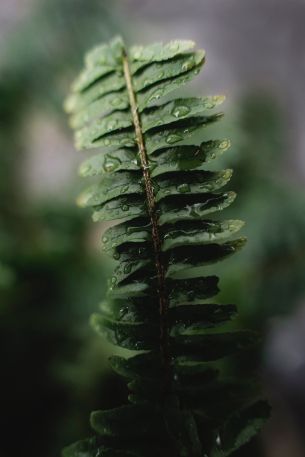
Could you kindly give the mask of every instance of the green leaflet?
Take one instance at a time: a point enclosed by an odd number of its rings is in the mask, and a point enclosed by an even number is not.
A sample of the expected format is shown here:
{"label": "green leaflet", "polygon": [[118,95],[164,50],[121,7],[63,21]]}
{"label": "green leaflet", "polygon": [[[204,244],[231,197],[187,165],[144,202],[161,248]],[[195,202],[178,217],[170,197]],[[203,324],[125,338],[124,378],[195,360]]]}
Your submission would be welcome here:
{"label": "green leaflet", "polygon": [[101,65],[105,65],[112,66],[114,69],[120,63],[123,49],[124,49],[124,43],[120,37],[116,37],[108,44],[102,44],[93,48],[85,57],[85,63],[86,67],[92,68]]}
{"label": "green leaflet", "polygon": [[237,380],[225,380],[222,371],[217,369],[219,359],[227,358],[256,344],[257,336],[248,331],[230,330],[229,324],[237,315],[236,305],[218,303],[210,300],[219,292],[217,275],[207,276],[206,266],[226,258],[240,250],[246,242],[244,237],[232,239],[244,224],[238,220],[221,220],[217,214],[235,201],[236,193],[224,189],[232,175],[232,169],[212,171],[206,166],[230,147],[230,140],[210,138],[209,126],[223,117],[215,110],[224,100],[224,96],[175,98],[168,97],[197,75],[205,61],[205,52],[195,49],[192,41],[172,41],[127,49],[119,37],[111,42],[97,46],[86,56],[84,69],[74,83],[65,104],[75,136],[77,149],[97,149],[96,154],[83,161],[79,175],[95,180],[78,199],[79,205],[92,207],[94,221],[114,221],[102,236],[102,249],[112,257],[114,265],[107,293],[100,306],[100,312],[92,316],[91,325],[105,338],[113,344],[135,352],[129,357],[111,357],[110,363],[115,371],[128,380],[129,404],[115,409],[91,413],[91,424],[98,437],[77,443],[64,450],[64,457],[168,457],[226,457],[250,440],[262,426],[266,414],[257,404],[257,391],[253,389],[253,381],[242,384]]}
{"label": "green leaflet", "polygon": [[92,121],[108,114],[114,111],[118,111],[122,110],[127,109],[129,105],[128,96],[127,92],[123,89],[124,90],[109,93],[99,98],[88,106],[76,112],[76,114],[72,115],[70,119],[70,123],[71,127],[75,129],[83,127],[88,124]]}
{"label": "green leaflet", "polygon": [[182,121],[178,121],[174,122],[169,126],[165,128],[161,129],[157,129],[157,131],[152,133],[148,131],[145,135],[145,141],[147,153],[150,154],[158,150],[174,144],[182,142],[191,137],[194,133],[199,131],[206,127],[211,123],[215,122],[221,118],[223,114],[217,114],[209,116],[201,116],[188,118]]}
{"label": "green leaflet", "polygon": [[162,126],[176,122],[179,120],[190,118],[200,115],[205,111],[216,107],[224,101],[224,97],[220,96],[218,97],[213,97],[176,99],[163,105],[154,107],[144,111],[142,115],[142,128],[144,132],[157,127],[161,125]]}
{"label": "green leaflet", "polygon": [[94,208],[93,219],[95,221],[109,221],[122,219],[126,220],[130,220],[139,217],[143,217],[147,216],[147,210],[146,203],[142,198],[135,196],[128,197],[120,197],[116,199],[111,200],[104,204]]}
{"label": "green leaflet", "polygon": [[65,104],[65,108],[67,112],[72,113],[76,112],[81,109],[83,109],[103,96],[112,92],[118,91],[125,87],[125,83],[124,79],[122,75],[117,73],[111,73],[100,80],[86,91],[78,93],[72,93],[70,97],[66,100]]}
{"label": "green leaflet", "polygon": [[103,316],[112,320],[122,323],[134,323],[134,322],[158,324],[159,316],[155,300],[145,300],[145,305],[142,297],[137,297],[129,298],[120,297],[118,298],[105,300],[101,303],[100,307]]}
{"label": "green leaflet", "polygon": [[164,241],[161,249],[164,251],[182,246],[200,245],[220,241],[231,236],[241,229],[244,224],[243,221],[233,220],[219,222],[217,221],[202,221],[201,223],[191,224],[185,222],[179,226],[175,226],[167,231],[164,237]]}
{"label": "green leaflet", "polygon": [[106,176],[99,183],[94,185],[82,194],[80,196],[78,201],[81,206],[97,206],[122,195],[135,194],[142,194],[143,192],[142,177],[138,175],[126,172],[122,172],[114,177],[110,176]]}
{"label": "green leaflet", "polygon": [[146,219],[145,221],[141,220],[119,224],[112,227],[107,230],[102,238],[103,248],[106,252],[113,250],[119,246],[125,243],[144,243],[152,241],[151,232],[151,228],[149,223]]}
{"label": "green leaflet", "polygon": [[148,46],[134,46],[130,48],[130,54],[133,68],[136,67],[139,69],[139,63],[146,65],[153,62],[159,62],[168,60],[182,53],[189,51],[194,48],[195,44],[192,40],[174,40],[166,44],[162,43],[155,43]]}
{"label": "green leaflet", "polygon": [[195,332],[204,329],[215,326],[219,324],[227,321],[235,317],[237,313],[236,306],[232,305],[203,304],[205,305],[196,305],[188,306],[190,305],[176,307],[169,310],[169,323],[171,334],[172,336],[181,334],[186,331],[187,328]]}
{"label": "green leaflet", "polygon": [[146,108],[156,104],[161,98],[167,96],[173,91],[179,88],[185,84],[199,74],[200,68],[203,62],[203,60],[199,64],[190,70],[175,78],[169,80],[165,80],[158,83],[148,88],[147,90],[139,92],[137,96],[138,108],[140,112]]}
{"label": "green leaflet", "polygon": [[131,357],[127,359],[122,357],[116,356],[112,356],[110,359],[110,363],[113,369],[119,374],[124,377],[132,379],[136,378],[159,379],[161,375],[162,371],[162,363],[160,357],[154,353],[150,352]]}
{"label": "green leaflet", "polygon": [[117,299],[117,298],[121,299],[127,297],[133,298],[136,297],[145,297],[149,295],[150,289],[150,284],[142,282],[134,281],[125,285],[117,285],[117,280],[114,276],[110,287],[108,291],[108,295],[107,296],[111,299]]}
{"label": "green leaflet", "polygon": [[126,281],[129,277],[134,275],[135,273],[143,271],[147,266],[151,268],[145,270],[147,274],[151,274],[154,270],[153,266],[151,266],[151,259],[129,259],[124,262],[122,260],[114,270],[114,277],[116,278],[117,282],[121,282]]}
{"label": "green leaflet", "polygon": [[99,136],[95,139],[91,139],[91,138],[85,135],[80,131],[76,133],[75,146],[78,150],[85,149],[90,149],[102,146],[113,147],[131,147],[135,146],[136,142],[134,134],[130,129],[126,129],[126,131],[119,130],[113,133],[109,133],[100,137]]}
{"label": "green leaflet", "polygon": [[170,253],[170,256],[166,276],[168,277],[180,279],[193,277],[200,277],[206,272],[206,265],[211,264],[224,259],[233,254],[242,248],[246,242],[246,238],[240,238],[235,240],[221,244],[213,243],[202,246],[190,246],[173,249]]}
{"label": "green leaflet", "polygon": [[76,144],[81,148],[86,147],[87,144],[91,144],[99,139],[108,135],[111,135],[115,132],[132,126],[132,117],[128,111],[120,111],[111,113],[102,119],[97,119],[92,121],[90,125],[78,130],[75,136]]}
{"label": "green leaflet", "polygon": [[99,434],[103,436],[114,436],[122,438],[129,439],[132,437],[151,436],[159,437],[162,433],[159,413],[148,406],[138,406],[128,405],[110,410],[100,411],[96,411],[91,414],[90,422],[94,430]]}
{"label": "green leaflet", "polygon": [[80,167],[79,172],[82,177],[89,177],[98,175],[102,175],[112,173],[118,171],[139,171],[139,164],[136,156],[136,152],[130,149],[119,149],[119,150],[108,152],[109,153],[104,152],[95,156],[94,156],[82,163]]}
{"label": "green leaflet", "polygon": [[74,92],[83,91],[87,89],[94,83],[101,78],[106,75],[113,72],[115,68],[109,65],[101,65],[96,67],[86,68],[79,76],[72,86],[72,91]]}
{"label": "green leaflet", "polygon": [[63,457],[92,457],[97,454],[98,449],[100,446],[96,437],[80,441],[77,442],[65,448],[62,453]]}
{"label": "green leaflet", "polygon": [[159,220],[160,225],[167,224],[171,224],[183,220],[187,221],[202,220],[208,215],[221,210],[229,206],[235,199],[237,195],[233,192],[227,192],[223,193],[215,193],[211,194],[209,193],[201,195],[195,199],[193,196],[180,196],[180,206],[177,200],[170,197],[165,201],[160,203],[159,210],[160,215]]}
{"label": "green leaflet", "polygon": [[193,335],[183,335],[173,338],[173,354],[181,360],[192,360],[211,361],[228,356],[248,347],[255,344],[257,341],[256,335],[251,332],[245,331],[237,331],[233,332]]}
{"label": "green leaflet", "polygon": [[262,401],[259,401],[253,404],[233,413],[218,432],[216,436],[215,444],[210,457],[226,457],[230,455],[253,438],[260,430],[265,423],[269,416],[270,409],[266,403]]}
{"label": "green leaflet", "polygon": [[209,141],[201,143],[199,146],[178,146],[163,150],[157,157],[152,159],[154,165],[151,172],[151,176],[153,177],[174,171],[183,171],[199,169],[204,169],[204,163],[207,163],[215,159],[230,147],[230,142],[226,139],[221,141]]}
{"label": "green leaflet", "polygon": [[132,323],[112,320],[99,314],[93,314],[91,318],[91,323],[94,329],[103,336],[111,343],[127,349],[138,350],[145,350],[152,349],[158,342],[159,337],[157,325],[153,326],[152,323],[142,323],[134,322]]}
{"label": "green leaflet", "polygon": [[226,185],[229,181],[232,175],[232,170],[228,169],[220,172],[215,172],[201,171],[185,173],[181,172],[174,175],[166,176],[162,176],[154,182],[156,182],[155,188],[156,190],[156,201],[160,201],[161,199],[169,196],[185,194],[202,194],[215,191]]}
{"label": "green leaflet", "polygon": [[219,292],[218,285],[218,278],[215,276],[210,276],[208,277],[201,277],[199,280],[195,279],[175,280],[168,281],[169,299],[170,307],[175,306],[182,304],[195,304],[202,303],[206,299],[210,298],[214,296]]}
{"label": "green leaflet", "polygon": [[182,74],[186,73],[192,69],[203,63],[204,56],[203,52],[198,51],[194,54],[186,54],[178,57],[174,59],[168,61],[162,64],[158,63],[153,63],[152,65],[146,66],[142,72],[136,74],[133,79],[134,81],[134,87],[137,92],[148,89],[150,87],[162,81],[179,76]]}

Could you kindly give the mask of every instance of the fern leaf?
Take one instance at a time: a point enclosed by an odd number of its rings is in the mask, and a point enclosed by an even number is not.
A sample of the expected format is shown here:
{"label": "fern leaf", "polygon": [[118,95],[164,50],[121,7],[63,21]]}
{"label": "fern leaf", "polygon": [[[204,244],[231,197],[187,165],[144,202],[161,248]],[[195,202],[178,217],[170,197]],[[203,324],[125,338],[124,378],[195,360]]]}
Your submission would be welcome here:
{"label": "fern leaf", "polygon": [[207,165],[230,147],[229,140],[206,139],[200,144],[190,144],[195,133],[202,135],[210,124],[221,119],[222,113],[214,112],[224,100],[224,96],[168,99],[168,95],[198,74],[204,62],[205,52],[195,50],[192,41],[175,41],[165,44],[158,43],[146,47],[136,46],[127,51],[120,38],[92,49],[85,59],[85,68],[72,86],[72,92],[65,104],[75,136],[76,147],[80,149],[98,149],[98,154],[86,160],[80,167],[81,177],[96,177],[97,181],[80,196],[79,204],[93,208],[93,220],[117,222],[104,233],[102,247],[116,262],[107,295],[98,312],[91,317],[92,326],[110,342],[126,349],[141,352],[128,358],[112,357],[110,362],[114,370],[128,380],[130,404],[108,411],[93,412],[90,420],[97,437],[69,446],[63,453],[68,457],[115,456],[119,457],[180,456],[198,457],[206,455],[214,457],[228,456],[255,436],[268,414],[254,382],[240,383],[226,379],[217,368],[217,361],[255,344],[256,336],[250,332],[230,330],[229,324],[236,316],[236,307],[231,304],[216,304],[211,300],[218,292],[218,277],[206,275],[206,267],[231,255],[243,247],[246,238],[234,238],[244,223],[238,220],[219,220],[212,217],[234,202],[235,192],[221,190],[230,181],[232,170],[210,171]]}

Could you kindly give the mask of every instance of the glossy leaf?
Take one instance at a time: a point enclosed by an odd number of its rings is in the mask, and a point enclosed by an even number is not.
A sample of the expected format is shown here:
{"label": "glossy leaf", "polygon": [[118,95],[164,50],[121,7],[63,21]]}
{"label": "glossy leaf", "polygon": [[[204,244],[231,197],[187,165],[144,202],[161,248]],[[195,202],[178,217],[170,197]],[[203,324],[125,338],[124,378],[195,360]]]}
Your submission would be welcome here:
{"label": "glossy leaf", "polygon": [[173,147],[163,150],[158,156],[151,158],[152,164],[151,176],[154,177],[171,172],[193,170],[204,170],[204,164],[214,160],[230,147],[230,142],[226,139],[221,141],[209,141],[201,143],[199,146],[192,146],[186,145]]}
{"label": "glossy leaf", "polygon": [[109,221],[122,219],[126,220],[130,220],[135,218],[147,216],[147,210],[146,203],[143,198],[137,197],[118,197],[120,198],[113,199],[102,205],[94,207],[93,220],[96,221]]}
{"label": "glossy leaf", "polygon": [[192,196],[180,196],[179,201],[170,197],[164,201],[161,202],[159,206],[159,211],[160,215],[159,220],[160,225],[167,224],[172,224],[181,221],[185,221],[204,220],[208,215],[221,210],[229,206],[235,199],[237,195],[233,192],[204,194],[195,198]]}
{"label": "glossy leaf", "polygon": [[137,92],[139,92],[170,78],[174,78],[194,68],[203,63],[204,53],[200,51],[199,52],[181,55],[175,58],[162,63],[156,63],[146,66],[143,71],[136,74],[133,79],[134,83],[134,87]]}
{"label": "glossy leaf", "polygon": [[81,194],[77,202],[82,206],[86,207],[99,205],[116,198],[123,194],[126,195],[133,194],[138,195],[143,193],[142,177],[138,175],[126,172],[122,172],[114,178],[111,176],[105,176],[99,183],[92,186],[86,191]]}
{"label": "glossy leaf", "polygon": [[157,150],[160,149],[182,142],[191,137],[194,133],[199,131],[206,127],[210,124],[222,118],[222,114],[216,114],[209,116],[201,116],[189,118],[182,121],[177,121],[171,125],[164,128],[160,129],[154,133],[148,132],[145,135],[145,141],[147,153],[151,154]]}
{"label": "glossy leaf", "polygon": [[175,99],[163,105],[154,107],[144,111],[142,115],[142,128],[144,132],[162,125],[162,126],[174,123],[180,120],[195,117],[200,115],[205,111],[216,107],[224,101],[224,97],[218,96],[220,97],[214,96],[216,97]]}
{"label": "glossy leaf", "polygon": [[235,220],[230,220],[218,222],[219,221],[206,221],[194,223],[188,223],[184,222],[179,225],[176,224],[174,227],[167,230],[164,236],[164,241],[162,247],[163,251],[179,247],[196,245],[197,246],[208,244],[212,242],[217,242],[231,236],[241,229],[244,224],[243,221]]}
{"label": "glossy leaf", "polygon": [[122,223],[109,228],[104,234],[102,239],[103,245],[103,249],[107,252],[115,249],[119,246],[125,243],[144,243],[152,241],[151,232],[151,227],[149,223],[145,219],[144,221],[140,219],[140,220],[132,222]]}
{"label": "glossy leaf", "polygon": [[91,425],[98,436],[65,449],[65,457],[154,457],[158,456],[197,457],[226,457],[252,438],[263,424],[262,413],[256,409],[257,390],[250,379],[243,384],[237,380],[226,380],[218,360],[229,357],[256,344],[257,336],[248,331],[235,330],[231,322],[237,315],[236,305],[218,303],[210,300],[219,292],[217,275],[208,275],[206,266],[231,256],[245,245],[245,238],[231,239],[243,225],[242,221],[217,219],[212,216],[229,206],[236,197],[234,192],[221,189],[230,181],[232,170],[216,170],[207,165],[230,147],[230,140],[210,139],[209,126],[223,117],[214,111],[224,100],[224,96],[175,98],[169,99],[171,92],[183,86],[198,74],[205,60],[205,51],[196,51],[192,41],[175,41],[127,49],[119,37],[111,42],[98,46],[87,55],[84,69],[72,86],[72,92],[65,104],[75,136],[76,148],[98,150],[80,166],[80,176],[96,179],[77,201],[80,205],[92,207],[94,221],[114,221],[102,236],[102,249],[112,257],[114,266],[107,293],[98,312],[90,319],[94,328],[111,343],[124,349],[124,356],[111,356],[110,363],[116,372],[128,380],[129,405],[91,414]]}
{"label": "glossy leaf", "polygon": [[70,126],[74,129],[81,128],[88,124],[95,119],[100,118],[114,111],[123,110],[127,109],[129,105],[128,96],[126,90],[122,89],[122,90],[114,92],[109,93],[101,97],[94,101],[84,108],[78,110],[75,114],[71,116],[70,121]]}
{"label": "glossy leaf", "polygon": [[145,406],[138,406],[128,405],[110,410],[98,411],[94,411],[91,415],[90,421],[93,428],[98,434],[104,436],[117,437],[129,439],[133,437],[150,436],[158,436],[162,431],[159,414],[149,407]]}
{"label": "glossy leaf", "polygon": [[82,177],[90,177],[98,175],[106,175],[118,171],[139,171],[139,164],[137,158],[137,152],[130,149],[119,149],[119,150],[108,152],[109,153],[104,152],[95,156],[93,156],[89,159],[83,162],[80,167],[79,172]]}
{"label": "glossy leaf", "polygon": [[169,196],[185,194],[190,195],[202,194],[218,190],[224,186],[230,181],[232,174],[232,170],[228,169],[220,172],[196,171],[197,172],[191,171],[187,173],[182,172],[173,174],[169,176],[162,176],[158,179],[156,179],[156,201],[160,201],[161,199]]}
{"label": "glossy leaf", "polygon": [[173,278],[181,279],[185,277],[200,277],[205,273],[207,264],[208,265],[224,259],[235,253],[243,247],[246,242],[246,238],[241,238],[221,244],[213,243],[202,246],[190,246],[173,249],[170,253],[170,256],[166,276]]}

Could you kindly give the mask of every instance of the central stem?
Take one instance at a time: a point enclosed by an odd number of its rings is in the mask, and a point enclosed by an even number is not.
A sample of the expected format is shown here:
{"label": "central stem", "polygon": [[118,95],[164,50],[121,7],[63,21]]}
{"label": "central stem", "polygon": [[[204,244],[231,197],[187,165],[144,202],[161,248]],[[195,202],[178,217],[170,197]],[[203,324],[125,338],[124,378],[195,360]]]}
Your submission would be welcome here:
{"label": "central stem", "polygon": [[155,263],[157,274],[159,303],[160,321],[160,348],[162,360],[165,370],[165,388],[167,388],[169,380],[170,362],[169,357],[167,320],[168,302],[165,285],[165,274],[164,267],[161,256],[161,239],[159,231],[157,214],[156,213],[156,203],[154,195],[154,188],[149,169],[149,163],[144,138],[141,126],[141,122],[138,110],[135,92],[133,88],[132,79],[127,56],[125,52],[123,59],[124,74],[126,81],[135,132],[144,180],[148,206],[148,211],[152,228],[152,238],[154,251]]}

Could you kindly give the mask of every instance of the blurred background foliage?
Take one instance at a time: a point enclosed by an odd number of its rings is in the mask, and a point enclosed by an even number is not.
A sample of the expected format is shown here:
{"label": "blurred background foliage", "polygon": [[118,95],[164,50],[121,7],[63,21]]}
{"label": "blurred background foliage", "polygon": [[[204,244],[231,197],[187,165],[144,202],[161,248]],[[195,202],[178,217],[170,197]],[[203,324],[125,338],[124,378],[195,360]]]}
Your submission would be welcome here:
{"label": "blurred background foliage", "polygon": [[[165,3],[164,18],[160,18],[160,2],[114,2],[95,0],[45,0],[28,2],[19,18],[18,12],[21,2],[5,2],[0,5],[0,25],[4,26],[0,56],[0,286],[1,424],[0,457],[14,457],[21,454],[36,457],[54,457],[64,445],[89,434],[88,416],[91,409],[112,407],[125,399],[126,391],[120,380],[108,371],[107,358],[111,348],[90,330],[87,319],[103,296],[108,266],[98,249],[101,226],[94,227],[87,212],[76,207],[74,202],[81,185],[76,175],[80,156],[73,151],[71,136],[61,106],[71,80],[82,65],[83,54],[88,48],[119,33],[131,41],[146,41],[179,37],[196,39],[199,46],[205,45],[209,55],[222,56],[206,43],[198,28],[199,2],[192,1],[187,10],[178,1],[168,30],[161,32],[162,24],[168,14]],[[234,169],[231,188],[238,192],[238,199],[225,216],[242,218],[247,223],[244,233],[250,240],[241,254],[214,268],[221,278],[222,291],[219,298],[222,302],[236,302],[241,310],[238,324],[261,331],[269,350],[263,351],[265,372],[278,375],[277,392],[282,393],[281,376],[289,371],[284,390],[289,393],[294,372],[305,364],[305,351],[300,350],[301,342],[288,343],[281,359],[281,333],[276,323],[280,316],[289,316],[302,305],[305,290],[305,199],[298,155],[296,144],[292,141],[291,121],[279,94],[267,85],[250,83],[238,91],[238,77],[227,86],[221,83],[227,93],[232,88],[234,99],[224,108],[230,115],[215,135],[231,137],[233,148],[223,159],[223,164]],[[304,409],[296,412],[296,399],[305,397],[304,389],[299,388],[292,401],[284,398],[297,425],[304,421]],[[212,57],[212,72],[208,73],[206,86],[200,81],[200,90],[215,92],[212,81],[225,81]],[[265,445],[269,456],[287,456],[275,446]],[[253,354],[252,370],[262,366],[262,353]],[[246,375],[249,363],[238,359],[236,370]],[[16,22],[5,25],[7,8]],[[218,10],[214,3],[207,2],[208,11]],[[289,320],[292,332],[303,332]],[[187,26],[179,33],[185,12]],[[292,364],[297,345],[299,358]],[[290,372],[285,365],[285,357],[290,360]],[[291,457],[300,455],[288,447]],[[235,9],[242,5],[234,0]],[[144,29],[151,17],[150,28]],[[244,64],[240,52],[240,68]],[[241,18],[246,10],[240,8]]]}

